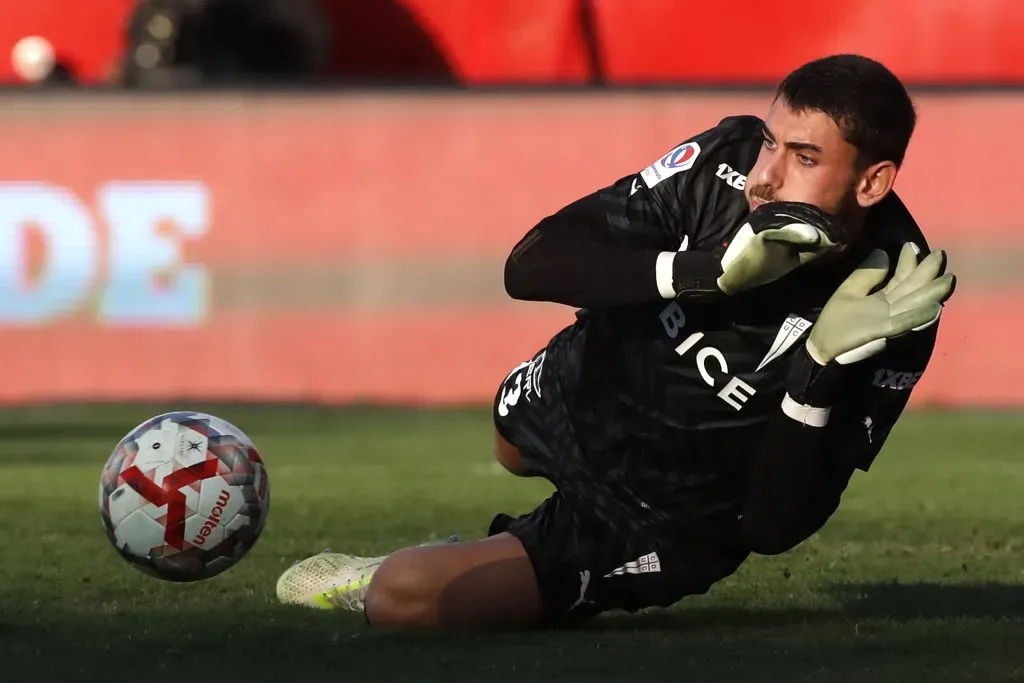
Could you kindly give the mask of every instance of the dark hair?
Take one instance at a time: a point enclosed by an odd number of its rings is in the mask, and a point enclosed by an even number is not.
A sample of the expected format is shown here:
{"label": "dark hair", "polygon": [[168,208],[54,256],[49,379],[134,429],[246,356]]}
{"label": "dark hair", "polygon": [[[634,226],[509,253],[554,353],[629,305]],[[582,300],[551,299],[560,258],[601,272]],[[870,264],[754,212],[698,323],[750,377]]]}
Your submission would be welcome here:
{"label": "dark hair", "polygon": [[865,166],[886,160],[902,165],[916,122],[916,114],[912,100],[901,81],[881,63],[861,55],[841,54],[818,59],[803,65],[788,75],[780,84],[776,93],[794,111],[816,110],[826,114],[836,122],[847,141],[858,149],[860,162]]}

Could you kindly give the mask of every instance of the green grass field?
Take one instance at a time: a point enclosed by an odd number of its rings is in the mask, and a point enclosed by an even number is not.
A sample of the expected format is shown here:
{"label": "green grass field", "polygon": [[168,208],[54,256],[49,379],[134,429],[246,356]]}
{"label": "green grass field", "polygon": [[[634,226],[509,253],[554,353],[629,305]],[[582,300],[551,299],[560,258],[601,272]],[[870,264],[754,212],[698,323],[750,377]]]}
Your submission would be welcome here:
{"label": "green grass field", "polygon": [[101,530],[96,501],[99,471],[114,442],[161,406],[19,410],[0,414],[0,680],[16,683],[35,681],[284,681],[295,675],[297,681],[527,681],[782,682],[797,681],[1024,681],[1024,419],[1019,415],[913,414],[900,424],[871,473],[858,475],[839,512],[822,532],[786,556],[752,559],[732,578],[668,611],[602,617],[581,631],[490,635],[399,633],[369,630],[358,616],[279,607],[272,593],[276,576],[294,561],[324,548],[370,554],[452,533],[478,538],[495,511],[525,512],[549,493],[547,483],[502,475],[492,463],[488,411],[445,412],[345,411],[197,406],[237,423],[256,440],[270,469],[272,505],[266,532],[251,554],[230,572],[194,586],[163,583],[130,569],[114,552]]}

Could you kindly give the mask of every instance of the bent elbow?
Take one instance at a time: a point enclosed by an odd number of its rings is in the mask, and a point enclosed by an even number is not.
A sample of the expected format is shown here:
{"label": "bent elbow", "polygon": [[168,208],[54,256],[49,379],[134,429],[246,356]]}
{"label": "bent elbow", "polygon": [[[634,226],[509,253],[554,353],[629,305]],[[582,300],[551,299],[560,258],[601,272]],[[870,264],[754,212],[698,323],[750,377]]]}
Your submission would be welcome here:
{"label": "bent elbow", "polygon": [[515,245],[505,261],[503,275],[505,291],[512,299],[534,301],[543,299],[540,282],[544,280],[551,269],[553,251],[549,248],[538,248],[538,244],[541,240],[542,228],[547,222],[543,221],[534,227]]}
{"label": "bent elbow", "polygon": [[530,285],[529,279],[526,275],[524,266],[515,258],[514,253],[506,259],[503,278],[505,291],[509,297],[518,300],[530,300],[534,293]]}

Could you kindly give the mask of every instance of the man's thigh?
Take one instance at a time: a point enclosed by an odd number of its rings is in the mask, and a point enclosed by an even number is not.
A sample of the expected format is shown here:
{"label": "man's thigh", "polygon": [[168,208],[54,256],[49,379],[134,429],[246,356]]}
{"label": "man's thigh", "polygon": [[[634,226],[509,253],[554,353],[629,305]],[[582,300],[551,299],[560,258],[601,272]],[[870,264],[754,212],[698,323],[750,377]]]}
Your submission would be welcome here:
{"label": "man's thigh", "polygon": [[674,603],[687,593],[685,573],[676,573],[680,566],[664,565],[665,554],[675,561],[671,547],[634,530],[638,526],[627,521],[617,523],[589,513],[587,499],[557,491],[533,511],[518,517],[499,514],[491,523],[489,534],[509,533],[520,540],[533,567],[541,597],[544,623],[555,625],[572,625],[609,610],[635,611],[650,607],[663,607]]}

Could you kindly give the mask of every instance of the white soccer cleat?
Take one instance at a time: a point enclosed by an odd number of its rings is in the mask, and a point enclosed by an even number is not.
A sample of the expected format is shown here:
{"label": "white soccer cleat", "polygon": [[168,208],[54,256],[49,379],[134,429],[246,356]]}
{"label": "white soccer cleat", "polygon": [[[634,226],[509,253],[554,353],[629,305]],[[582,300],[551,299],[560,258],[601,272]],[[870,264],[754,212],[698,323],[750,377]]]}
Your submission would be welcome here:
{"label": "white soccer cleat", "polygon": [[294,565],[279,577],[276,587],[277,598],[283,603],[300,605],[322,609],[340,609],[362,613],[365,598],[373,574],[387,556],[367,558],[324,551]]}
{"label": "white soccer cleat", "polygon": [[[334,553],[327,550],[295,564],[279,577],[275,588],[279,602],[323,609],[339,609],[363,613],[365,599],[373,575],[388,556],[366,557]],[[457,542],[460,538],[456,534],[444,540],[426,543],[421,545],[434,545]]]}

